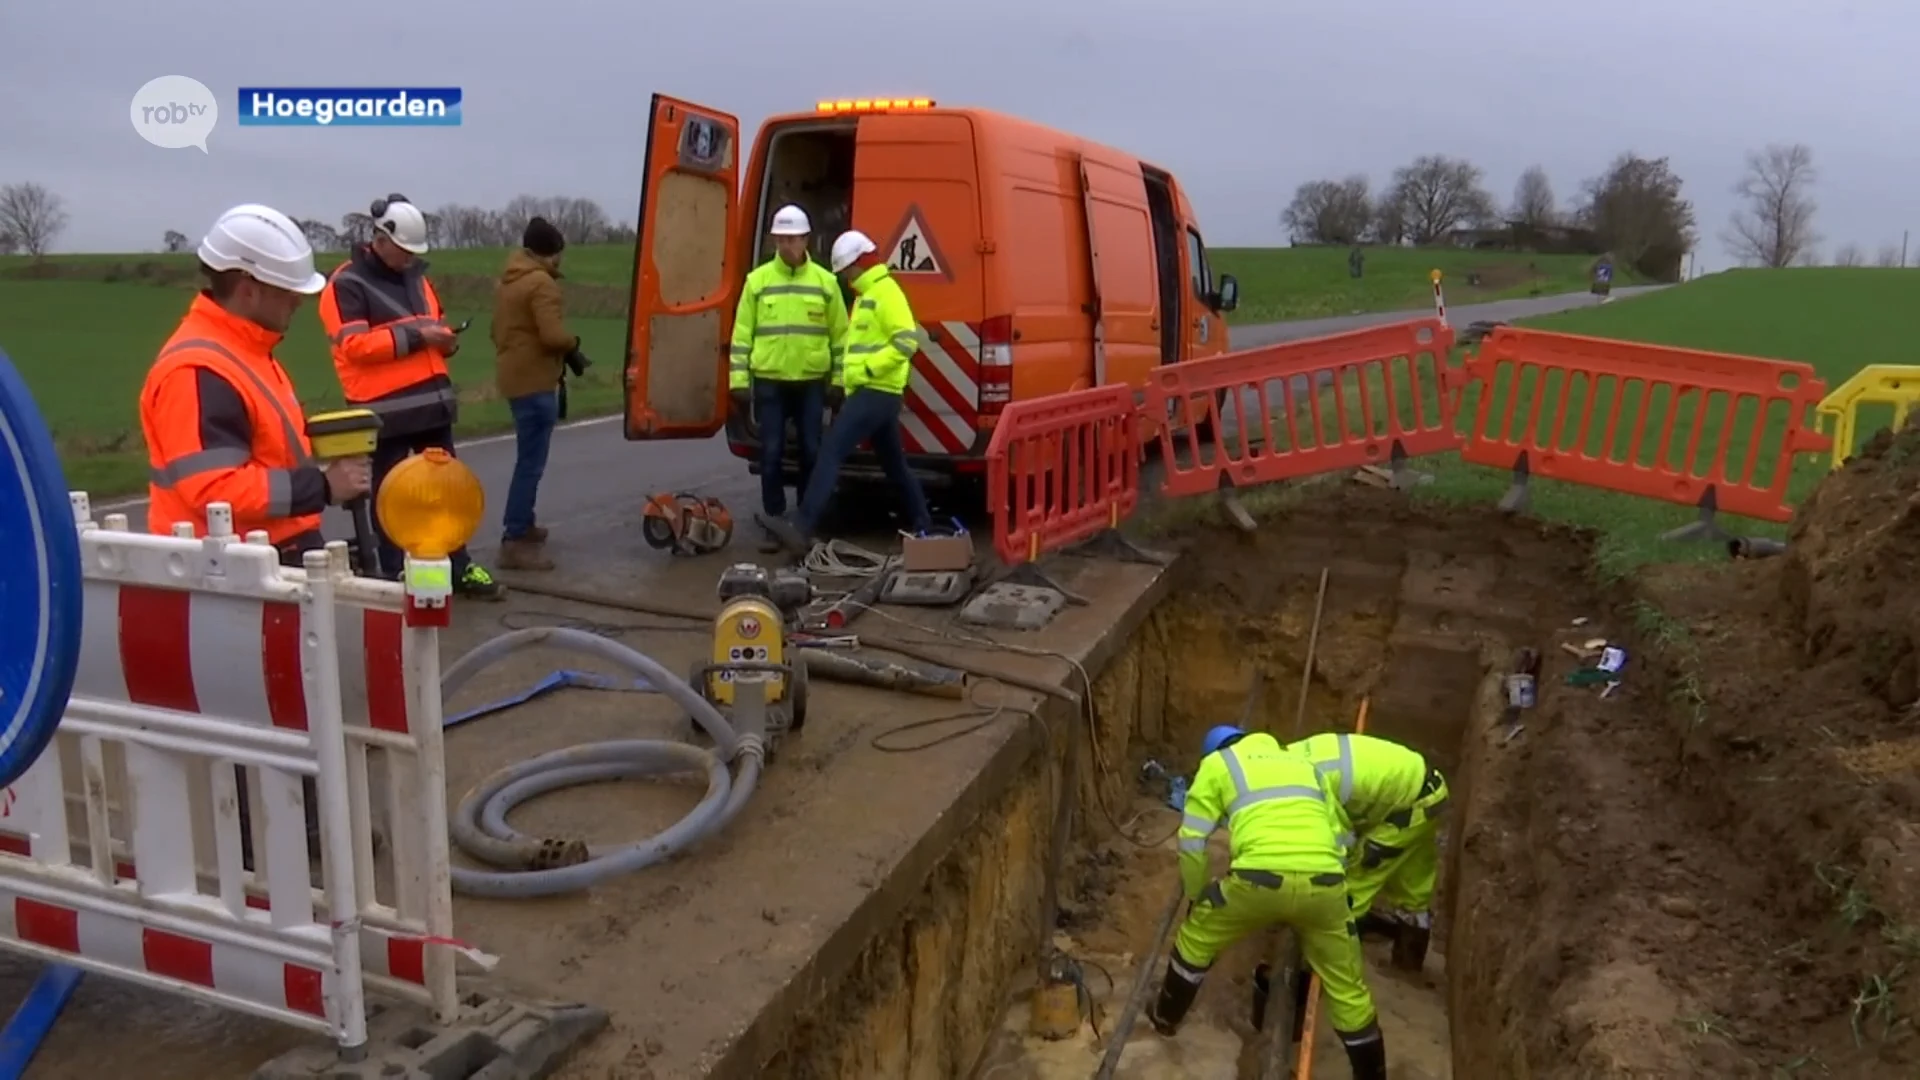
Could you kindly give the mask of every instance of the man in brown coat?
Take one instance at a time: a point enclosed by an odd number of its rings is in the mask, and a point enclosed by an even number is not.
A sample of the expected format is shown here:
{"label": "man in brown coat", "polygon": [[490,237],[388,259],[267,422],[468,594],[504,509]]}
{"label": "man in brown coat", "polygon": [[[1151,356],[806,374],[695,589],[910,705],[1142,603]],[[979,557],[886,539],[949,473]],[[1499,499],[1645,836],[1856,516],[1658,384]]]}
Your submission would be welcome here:
{"label": "man in brown coat", "polygon": [[504,510],[499,568],[526,571],[552,570],[554,565],[543,548],[549,531],[536,523],[535,505],[554,430],[565,413],[565,370],[582,376],[590,362],[580,351],[580,338],[565,329],[559,265],[565,242],[557,228],[541,217],[532,217],[525,229],[522,249],[511,253],[497,287],[491,332],[496,354],[496,382],[501,395],[507,399],[515,424],[517,455]]}

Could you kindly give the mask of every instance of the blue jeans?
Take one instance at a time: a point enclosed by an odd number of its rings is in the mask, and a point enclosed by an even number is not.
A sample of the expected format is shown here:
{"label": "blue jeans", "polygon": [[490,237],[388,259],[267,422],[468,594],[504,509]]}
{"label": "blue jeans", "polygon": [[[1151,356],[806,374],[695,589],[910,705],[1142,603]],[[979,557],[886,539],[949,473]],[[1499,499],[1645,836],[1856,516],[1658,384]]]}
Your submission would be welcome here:
{"label": "blue jeans", "polygon": [[825,385],[823,380],[787,381],[756,379],[753,383],[754,418],[759,432],[762,497],[762,509],[768,516],[782,516],[786,510],[783,470],[787,424],[792,419],[797,428],[799,466],[796,496],[804,495],[816,465],[822,437]]}
{"label": "blue jeans", "polygon": [[516,438],[516,458],[503,515],[503,540],[521,539],[536,523],[535,507],[538,487],[547,463],[553,433],[558,421],[558,396],[555,390],[508,399],[508,403],[514,422]]}
{"label": "blue jeans", "polygon": [[920,483],[910,470],[901,434],[899,415],[903,404],[902,395],[864,387],[851,393],[824,436],[820,458],[805,489],[796,523],[804,535],[811,537],[834,492],[839,471],[862,443],[869,441],[887,477],[901,495],[910,527],[916,532],[931,529],[930,513]]}

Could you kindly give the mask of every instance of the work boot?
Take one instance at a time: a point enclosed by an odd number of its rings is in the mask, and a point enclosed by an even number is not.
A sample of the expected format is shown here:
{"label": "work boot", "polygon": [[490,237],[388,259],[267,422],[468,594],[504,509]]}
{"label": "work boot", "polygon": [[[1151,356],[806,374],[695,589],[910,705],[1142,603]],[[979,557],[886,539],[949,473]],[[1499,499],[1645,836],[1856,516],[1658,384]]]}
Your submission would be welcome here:
{"label": "work boot", "polygon": [[1387,1064],[1383,1037],[1376,1022],[1365,1032],[1352,1035],[1341,1033],[1340,1038],[1349,1059],[1353,1080],[1388,1080]]}
{"label": "work boot", "polygon": [[498,566],[503,570],[524,571],[552,571],[556,566],[545,553],[544,548],[539,542],[523,538],[503,540],[500,546]]}
{"label": "work boot", "polygon": [[1158,997],[1148,1011],[1149,1022],[1162,1036],[1173,1037],[1197,995],[1203,975],[1196,977],[1185,974],[1176,954],[1169,961]]}
{"label": "work boot", "polygon": [[1355,921],[1357,932],[1363,937],[1380,937],[1396,942],[1405,926],[1401,921],[1370,911]]}
{"label": "work boot", "polygon": [[527,540],[535,544],[544,544],[549,536],[549,530],[542,526],[534,525],[529,527],[520,538]]}
{"label": "work boot", "polygon": [[1394,940],[1391,958],[1392,967],[1409,972],[1421,972],[1429,948],[1431,933],[1430,929],[1416,925],[1403,925]]}
{"label": "work boot", "polygon": [[777,539],[780,545],[796,556],[805,557],[811,549],[812,543],[805,530],[788,517],[759,514],[757,518],[770,535]]}
{"label": "work boot", "polygon": [[506,593],[506,587],[499,582],[485,569],[476,563],[469,563],[468,567],[456,582],[454,588],[456,594],[468,598],[494,601],[503,599]]}
{"label": "work boot", "polygon": [[769,529],[763,532],[757,549],[760,554],[778,554],[784,549],[783,541]]}

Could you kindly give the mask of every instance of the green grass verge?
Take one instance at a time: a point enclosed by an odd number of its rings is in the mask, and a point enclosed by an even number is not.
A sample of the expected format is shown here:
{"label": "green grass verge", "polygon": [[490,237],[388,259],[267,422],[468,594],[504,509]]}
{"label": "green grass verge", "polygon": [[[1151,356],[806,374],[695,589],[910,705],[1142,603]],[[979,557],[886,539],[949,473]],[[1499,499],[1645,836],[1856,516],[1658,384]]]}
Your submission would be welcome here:
{"label": "green grass verge", "polygon": [[[1209,253],[1215,275],[1231,272],[1240,283],[1240,306],[1228,320],[1233,323],[1250,324],[1384,311],[1431,309],[1431,270],[1441,269],[1446,302],[1453,307],[1499,300],[1584,291],[1589,287],[1590,256],[1540,255],[1449,249],[1367,248],[1363,276],[1355,280],[1348,273],[1348,249],[1332,247],[1270,249],[1222,248]],[[1640,283],[1636,277],[1616,271],[1615,285],[1624,286]]]}
{"label": "green grass verge", "polygon": [[[1807,362],[1832,391],[1868,363],[1900,363],[1902,347],[1920,333],[1920,270],[1826,269],[1735,271],[1614,304],[1525,321],[1537,329]],[[1456,431],[1473,425],[1482,393],[1488,400],[1486,434],[1521,439],[1531,419],[1535,439],[1563,450],[1575,449],[1650,468],[1657,462],[1705,476],[1724,443],[1729,480],[1741,481],[1754,439],[1760,440],[1751,482],[1768,485],[1788,412],[1777,406],[1762,420],[1755,400],[1729,401],[1727,395],[1673,394],[1667,389],[1576,376],[1564,387],[1560,376],[1505,369],[1487,386],[1476,386],[1461,398],[1456,413]],[[1726,558],[1723,550],[1709,544],[1662,542],[1659,535],[1697,519],[1692,507],[1537,477],[1530,482],[1533,515],[1598,530],[1600,570],[1616,577],[1648,563]],[[1295,406],[1293,420],[1276,413],[1268,428],[1275,448],[1308,447],[1387,428],[1386,377],[1378,366]],[[1411,493],[1416,500],[1491,506],[1509,489],[1509,473],[1463,462],[1455,452],[1418,457],[1411,467],[1433,478]],[[1402,422],[1437,423],[1440,411],[1431,357],[1416,365],[1424,393],[1392,403]],[[1802,453],[1792,461],[1787,500],[1796,505],[1829,470],[1829,456]],[[1737,534],[1780,537],[1784,526],[1721,513],[1721,527]],[[1891,420],[1891,406],[1862,408],[1857,438],[1863,440]],[[1249,507],[1276,509],[1298,498],[1283,487],[1248,493]],[[1395,387],[1409,386],[1407,360],[1387,364]],[[1530,419],[1527,404],[1537,400],[1548,404]],[[1617,423],[1605,423],[1617,407]]]}

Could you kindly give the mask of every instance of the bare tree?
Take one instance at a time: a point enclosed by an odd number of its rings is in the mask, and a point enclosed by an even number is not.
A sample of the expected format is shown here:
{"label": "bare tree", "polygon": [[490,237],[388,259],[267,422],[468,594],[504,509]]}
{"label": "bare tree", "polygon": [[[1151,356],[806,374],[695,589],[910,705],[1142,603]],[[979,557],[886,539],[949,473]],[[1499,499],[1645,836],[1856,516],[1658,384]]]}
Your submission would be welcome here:
{"label": "bare tree", "polygon": [[342,243],[349,246],[367,243],[371,241],[373,229],[371,216],[364,212],[350,212],[342,216],[338,232],[339,238]]}
{"label": "bare tree", "polygon": [[1556,203],[1550,180],[1542,166],[1534,165],[1525,170],[1517,182],[1508,216],[1511,221],[1528,228],[1537,229],[1553,225],[1557,220]]}
{"label": "bare tree", "polygon": [[295,222],[313,249],[318,252],[330,252],[340,250],[345,246],[338,230],[321,220],[301,218]]}
{"label": "bare tree", "polygon": [[1902,265],[1902,250],[1898,245],[1888,244],[1879,248],[1875,260],[1875,266],[1883,268],[1896,268]]}
{"label": "bare tree", "polygon": [[1339,181],[1315,180],[1300,185],[1281,218],[1295,241],[1322,244],[1350,244],[1358,242],[1365,236],[1373,216],[1370,183],[1364,175],[1356,174]]}
{"label": "bare tree", "polygon": [[19,250],[19,242],[8,232],[0,230],[0,255],[13,255]]}
{"label": "bare tree", "polygon": [[1468,161],[1437,155],[1423,155],[1410,164],[1395,170],[1390,193],[1406,223],[1408,236],[1416,244],[1431,243],[1456,228],[1481,224],[1495,218],[1493,199],[1482,188],[1482,171]]}
{"label": "bare tree", "polygon": [[1407,239],[1409,232],[1404,205],[1391,191],[1380,196],[1375,203],[1370,223],[1369,238],[1373,243],[1390,246],[1398,246]]}
{"label": "bare tree", "polygon": [[188,250],[189,239],[186,235],[176,230],[167,230],[163,235],[163,250],[168,253],[179,253]]}
{"label": "bare tree", "polygon": [[1788,145],[1769,145],[1764,151],[1748,152],[1746,173],[1733,191],[1748,203],[1746,209],[1734,213],[1724,240],[1731,251],[1744,262],[1772,268],[1792,266],[1803,251],[1818,243],[1812,226],[1817,207],[1810,194],[1817,177],[1811,150],[1802,143]]}
{"label": "bare tree", "polygon": [[1857,244],[1847,243],[1836,249],[1831,265],[1838,267],[1858,267],[1864,265],[1865,259],[1863,251]]}
{"label": "bare tree", "polygon": [[9,234],[28,255],[38,258],[48,253],[53,241],[68,223],[69,219],[63,208],[63,200],[43,185],[29,182],[0,186],[0,231]]}

